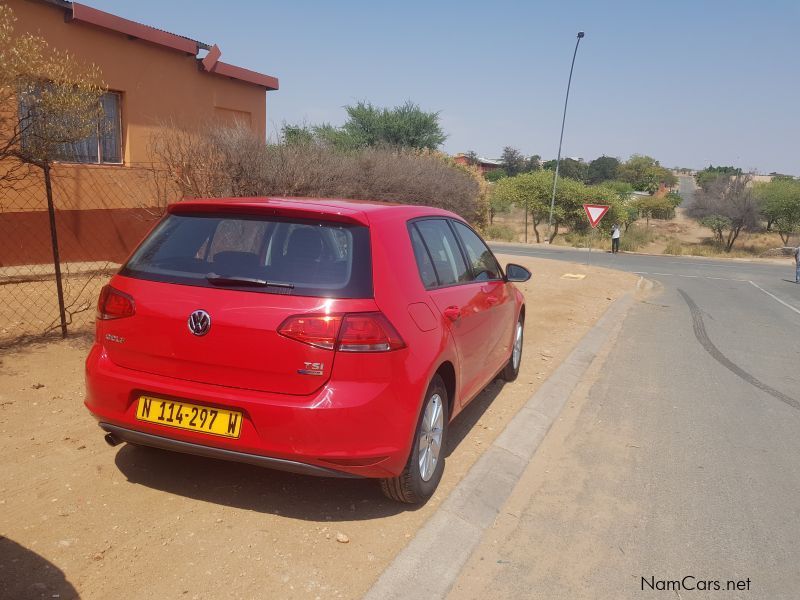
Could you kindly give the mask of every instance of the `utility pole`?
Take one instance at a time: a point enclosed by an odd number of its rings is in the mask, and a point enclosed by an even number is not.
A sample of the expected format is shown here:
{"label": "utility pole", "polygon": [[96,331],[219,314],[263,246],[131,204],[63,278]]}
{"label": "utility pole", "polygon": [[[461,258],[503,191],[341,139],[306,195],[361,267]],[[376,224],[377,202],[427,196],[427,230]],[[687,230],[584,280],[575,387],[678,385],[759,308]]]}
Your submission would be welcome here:
{"label": "utility pole", "polygon": [[560,164],[566,114],[571,82],[576,56],[580,41],[585,35],[584,31],[579,31],[577,35],[577,39],[572,61],[570,70],[563,114],[561,132],[555,173],[552,194],[549,216],[547,234],[547,243],[550,243],[550,239],[553,217],[555,197]]}

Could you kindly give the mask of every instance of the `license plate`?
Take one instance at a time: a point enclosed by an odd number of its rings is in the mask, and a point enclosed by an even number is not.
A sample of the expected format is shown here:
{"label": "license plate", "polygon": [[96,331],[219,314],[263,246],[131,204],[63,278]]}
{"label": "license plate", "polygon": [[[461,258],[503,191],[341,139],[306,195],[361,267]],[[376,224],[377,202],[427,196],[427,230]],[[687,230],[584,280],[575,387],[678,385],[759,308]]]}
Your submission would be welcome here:
{"label": "license plate", "polygon": [[139,396],[136,415],[139,420],[177,428],[230,438],[238,438],[241,432],[242,416],[240,412],[194,405],[188,403],[145,396]]}

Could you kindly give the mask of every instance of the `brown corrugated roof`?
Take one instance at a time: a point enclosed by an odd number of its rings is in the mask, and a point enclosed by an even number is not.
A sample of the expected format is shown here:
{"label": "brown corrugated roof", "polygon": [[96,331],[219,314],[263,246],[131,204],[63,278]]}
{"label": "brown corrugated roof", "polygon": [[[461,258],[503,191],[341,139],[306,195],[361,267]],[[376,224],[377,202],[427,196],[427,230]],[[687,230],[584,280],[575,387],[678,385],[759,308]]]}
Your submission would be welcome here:
{"label": "brown corrugated roof", "polygon": [[197,40],[133,21],[75,2],[64,0],[29,0],[53,5],[65,10],[67,22],[80,23],[120,33],[136,39],[195,56],[202,50],[214,50],[214,55],[211,61],[201,61],[201,70],[208,73],[235,79],[263,87],[268,90],[278,90],[278,79],[274,77],[218,61],[221,54],[218,48]]}

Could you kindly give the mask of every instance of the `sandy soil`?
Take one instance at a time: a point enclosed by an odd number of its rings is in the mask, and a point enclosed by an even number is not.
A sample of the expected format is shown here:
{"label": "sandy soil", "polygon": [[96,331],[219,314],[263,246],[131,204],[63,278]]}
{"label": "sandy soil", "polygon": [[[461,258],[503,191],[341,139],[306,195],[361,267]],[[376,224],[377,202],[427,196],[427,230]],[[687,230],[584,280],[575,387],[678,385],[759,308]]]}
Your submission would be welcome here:
{"label": "sandy soil", "polygon": [[[451,426],[445,474],[437,494],[424,507],[413,509],[384,500],[375,481],[318,479],[131,446],[107,447],[97,426],[83,406],[83,361],[91,341],[83,337],[0,352],[0,449],[3,459],[0,481],[0,598],[241,598],[264,597],[301,598],[360,598],[389,562],[433,512],[503,427],[615,298],[634,286],[636,279],[632,275],[564,263],[514,258],[534,271],[533,279],[523,286],[528,308],[522,372],[514,384],[492,383]],[[566,273],[587,275],[584,279],[563,278]]]}
{"label": "sandy soil", "polygon": [[[0,274],[0,347],[9,346],[22,339],[42,338],[47,334],[57,334],[60,329],[60,317],[56,284],[54,274],[46,272],[53,266],[34,265],[17,268],[2,268]],[[103,264],[95,270],[81,271],[81,266],[92,263],[64,263],[63,291],[70,332],[90,331],[93,326],[96,303],[101,288],[109,279],[115,268],[108,263]]]}
{"label": "sandy soil", "polygon": [[[675,238],[684,243],[697,244],[711,238],[713,234],[711,231],[685,215],[685,208],[676,208],[674,220],[666,220],[650,219],[650,228],[659,236],[665,236],[643,247],[640,251],[652,254],[662,254],[667,244],[665,238]],[[644,220],[638,223],[643,224]]]}

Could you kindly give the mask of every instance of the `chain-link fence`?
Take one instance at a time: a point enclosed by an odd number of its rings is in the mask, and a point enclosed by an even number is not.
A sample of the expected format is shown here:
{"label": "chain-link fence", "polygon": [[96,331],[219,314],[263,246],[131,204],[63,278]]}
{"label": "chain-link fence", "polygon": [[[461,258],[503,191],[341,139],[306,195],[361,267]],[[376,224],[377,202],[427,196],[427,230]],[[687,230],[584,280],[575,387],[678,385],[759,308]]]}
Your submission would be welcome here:
{"label": "chain-link fence", "polygon": [[56,233],[64,308],[63,320],[69,332],[91,329],[94,321],[96,301],[101,288],[160,216],[163,205],[178,198],[162,172],[150,166],[124,166],[55,164],[51,171],[54,210],[52,228],[42,171],[34,168],[21,186],[0,190],[0,346],[7,346],[25,339],[62,334],[62,317],[58,299],[53,229]]}

